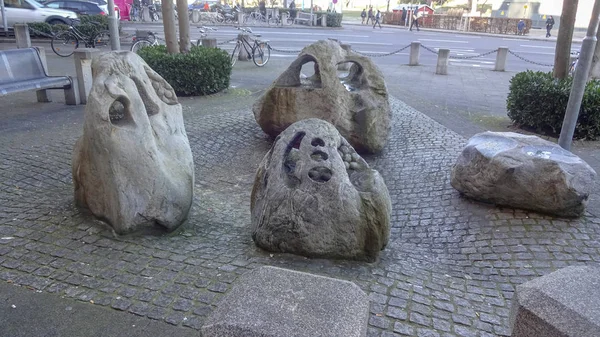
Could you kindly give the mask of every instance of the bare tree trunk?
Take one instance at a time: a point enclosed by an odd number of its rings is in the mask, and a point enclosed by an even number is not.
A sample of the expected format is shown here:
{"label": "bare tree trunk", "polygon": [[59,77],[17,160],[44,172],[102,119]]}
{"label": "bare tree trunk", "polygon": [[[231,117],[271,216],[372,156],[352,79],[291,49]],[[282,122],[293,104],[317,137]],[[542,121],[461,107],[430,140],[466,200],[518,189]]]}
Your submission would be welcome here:
{"label": "bare tree trunk", "polygon": [[190,49],[190,28],[189,23],[188,4],[188,0],[177,0],[177,6],[179,29],[179,45],[181,53],[188,53]]}
{"label": "bare tree trunk", "polygon": [[[172,0],[161,0],[162,14],[167,51],[171,54],[175,54],[179,53],[178,43],[176,34],[175,23],[175,17]],[[187,5],[185,7],[187,10]]]}
{"label": "bare tree trunk", "polygon": [[596,34],[597,41],[594,53],[590,70],[588,77],[588,79],[600,79],[600,28],[599,28]]}
{"label": "bare tree trunk", "polygon": [[564,0],[562,10],[555,52],[554,68],[553,77],[559,79],[567,78],[569,65],[571,45],[577,8],[578,4],[578,0]]}

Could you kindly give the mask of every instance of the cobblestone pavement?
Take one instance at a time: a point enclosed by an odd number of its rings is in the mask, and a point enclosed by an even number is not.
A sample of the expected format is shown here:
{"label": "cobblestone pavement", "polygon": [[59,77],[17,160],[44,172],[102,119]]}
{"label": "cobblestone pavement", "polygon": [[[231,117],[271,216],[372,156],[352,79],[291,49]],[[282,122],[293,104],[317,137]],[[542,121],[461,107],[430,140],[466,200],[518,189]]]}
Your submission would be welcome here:
{"label": "cobblestone pavement", "polygon": [[196,196],[189,222],[172,234],[153,233],[117,237],[107,226],[74,207],[70,166],[72,148],[81,128],[81,122],[74,123],[71,131],[53,134],[51,139],[32,137],[16,142],[0,135],[0,279],[39,290],[182,326],[198,330],[220,299],[232,286],[239,275],[261,265],[275,265],[354,281],[369,294],[372,301],[368,335],[386,337],[402,335],[419,336],[500,336],[509,334],[508,317],[515,286],[528,280],[568,265],[595,264],[600,261],[600,219],[590,215],[576,220],[568,220],[472,202],[462,198],[449,184],[449,170],[466,139],[393,98],[393,131],[384,154],[365,158],[384,176],[392,198],[393,210],[391,240],[377,264],[311,259],[284,254],[270,254],[255,247],[250,236],[249,198],[255,170],[271,142],[259,128],[249,110],[199,115],[186,110],[185,121],[196,164]]}

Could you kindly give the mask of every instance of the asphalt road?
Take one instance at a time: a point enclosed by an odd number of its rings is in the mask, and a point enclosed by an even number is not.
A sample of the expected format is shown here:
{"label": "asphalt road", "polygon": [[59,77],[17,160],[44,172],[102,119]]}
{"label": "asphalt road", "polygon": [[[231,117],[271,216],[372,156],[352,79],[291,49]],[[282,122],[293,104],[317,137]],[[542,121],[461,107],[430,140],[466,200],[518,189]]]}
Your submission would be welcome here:
{"label": "asphalt road", "polygon": [[[383,55],[398,50],[414,41],[419,41],[422,45],[434,51],[441,48],[450,49],[451,57],[473,57],[494,50],[502,46],[506,46],[514,53],[526,59],[544,65],[529,63],[510,54],[507,63],[507,69],[511,71],[537,70],[550,71],[554,56],[555,41],[540,41],[520,39],[508,36],[493,37],[429,31],[409,31],[404,28],[392,28],[374,29],[370,26],[347,25],[340,29],[269,27],[252,27],[254,33],[260,34],[263,39],[269,40],[271,45],[274,49],[271,55],[273,59],[280,58],[294,59],[297,55],[283,51],[298,51],[303,47],[321,39],[334,38],[351,45],[354,50],[375,55]],[[495,60],[495,53],[486,56],[469,59],[451,59],[450,64],[456,66],[487,68],[493,68]],[[380,65],[408,63],[409,48],[397,54],[388,56],[378,57],[376,62]],[[219,26],[217,31],[210,33],[209,37],[216,38],[219,43],[234,38],[240,32],[233,27]],[[164,36],[161,24],[125,24],[124,29],[125,33],[133,34],[136,29],[157,32],[160,37]],[[422,47],[420,55],[420,64],[435,66],[438,56]],[[200,37],[198,29],[192,26],[191,34],[194,41]],[[219,46],[227,51],[233,49],[234,42]]]}

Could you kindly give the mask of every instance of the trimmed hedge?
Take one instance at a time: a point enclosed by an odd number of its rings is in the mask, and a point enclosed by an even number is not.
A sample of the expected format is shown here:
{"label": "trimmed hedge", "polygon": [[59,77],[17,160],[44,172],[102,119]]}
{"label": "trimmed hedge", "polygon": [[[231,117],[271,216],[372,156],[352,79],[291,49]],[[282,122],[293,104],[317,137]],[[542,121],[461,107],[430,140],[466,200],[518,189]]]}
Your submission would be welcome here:
{"label": "trimmed hedge", "polygon": [[[76,28],[86,35],[96,34],[98,31],[108,30],[108,17],[101,15],[84,15],[80,17],[80,22]],[[52,25],[42,22],[26,23],[30,28],[30,36],[34,36],[47,37],[69,29],[69,25],[60,24]],[[119,33],[121,30],[121,25],[119,22]],[[90,22],[100,23],[96,24]]]}
{"label": "trimmed hedge", "polygon": [[[551,73],[527,71],[516,74],[510,81],[509,93],[507,99],[507,109],[509,118],[518,126],[534,129],[537,133],[545,133],[555,136],[560,133],[572,85],[572,76],[562,80],[555,80]],[[587,83],[575,131],[574,138],[578,139],[595,140],[600,138],[600,81],[592,80]]]}
{"label": "trimmed hedge", "polygon": [[215,93],[227,88],[229,84],[232,67],[230,57],[223,49],[193,46],[188,54],[168,54],[166,46],[159,45],[141,49],[138,53],[148,65],[164,78],[173,88],[176,94],[180,96],[187,96],[206,95]]}

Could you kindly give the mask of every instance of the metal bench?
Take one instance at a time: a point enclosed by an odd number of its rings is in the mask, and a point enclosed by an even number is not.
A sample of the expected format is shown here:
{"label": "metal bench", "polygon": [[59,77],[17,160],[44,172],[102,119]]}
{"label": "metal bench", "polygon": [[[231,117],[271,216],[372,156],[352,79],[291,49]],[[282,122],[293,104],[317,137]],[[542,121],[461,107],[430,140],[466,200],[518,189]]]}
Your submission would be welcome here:
{"label": "metal bench", "polygon": [[309,25],[309,21],[310,23],[312,20],[312,14],[299,11],[297,12],[297,16],[294,20],[294,24],[298,23],[298,22]]}
{"label": "metal bench", "polygon": [[68,76],[49,76],[46,71],[39,52],[36,48],[25,48],[21,49],[0,50],[0,96],[4,96],[12,93],[25,91],[36,90],[38,102],[52,102],[47,89],[64,89],[66,105],[75,105],[79,103],[79,95],[76,80]]}

